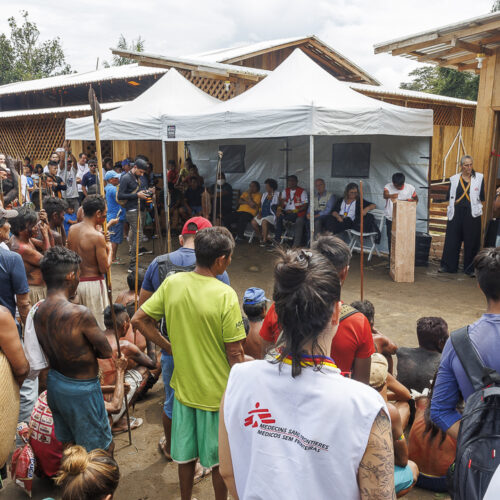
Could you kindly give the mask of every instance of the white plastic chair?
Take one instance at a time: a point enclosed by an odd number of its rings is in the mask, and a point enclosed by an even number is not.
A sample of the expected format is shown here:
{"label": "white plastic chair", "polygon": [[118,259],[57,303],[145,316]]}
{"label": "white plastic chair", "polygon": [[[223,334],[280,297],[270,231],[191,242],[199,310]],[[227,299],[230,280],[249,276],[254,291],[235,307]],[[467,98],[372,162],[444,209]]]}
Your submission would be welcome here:
{"label": "white plastic chair", "polygon": [[[378,233],[374,232],[364,232],[363,239],[364,253],[368,253],[368,261],[370,261],[374,252],[380,257],[379,251],[375,242]],[[352,229],[346,230],[350,240],[349,245],[351,252],[356,251],[361,251],[360,242],[360,232]],[[378,228],[381,234],[382,233],[385,217],[384,211],[380,209],[372,209],[369,213],[373,215],[378,224]]]}

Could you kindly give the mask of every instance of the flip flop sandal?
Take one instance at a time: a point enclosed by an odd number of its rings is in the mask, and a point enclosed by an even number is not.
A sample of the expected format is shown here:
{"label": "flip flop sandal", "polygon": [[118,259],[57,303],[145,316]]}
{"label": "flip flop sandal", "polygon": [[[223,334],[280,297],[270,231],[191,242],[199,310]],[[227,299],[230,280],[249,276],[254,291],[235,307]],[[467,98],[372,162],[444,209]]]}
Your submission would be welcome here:
{"label": "flip flop sandal", "polygon": [[[134,417],[130,417],[130,426],[131,430],[137,429],[139,427],[143,424],[143,420],[142,418]],[[117,435],[128,432],[128,428],[126,426],[125,428],[119,430],[113,431],[112,429],[112,435]]]}
{"label": "flip flop sandal", "polygon": [[203,479],[211,474],[212,470],[213,469],[209,468],[202,467],[202,469],[201,473],[195,474],[193,484],[197,484],[198,483]]}
{"label": "flip flop sandal", "polygon": [[170,453],[169,455],[165,449],[166,442],[166,438],[164,437],[162,437],[159,441],[158,445],[159,447],[160,452],[164,455],[167,460],[171,461],[172,459]]}

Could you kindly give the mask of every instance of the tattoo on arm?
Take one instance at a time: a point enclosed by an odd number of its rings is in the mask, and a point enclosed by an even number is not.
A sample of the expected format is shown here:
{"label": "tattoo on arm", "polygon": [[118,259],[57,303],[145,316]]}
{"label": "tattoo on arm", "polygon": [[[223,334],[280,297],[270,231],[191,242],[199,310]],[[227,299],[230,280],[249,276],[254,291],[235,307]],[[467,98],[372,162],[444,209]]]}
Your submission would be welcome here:
{"label": "tattoo on arm", "polygon": [[391,424],[386,412],[382,409],[376,417],[372,427],[366,450],[359,467],[358,474],[358,480],[360,491],[361,500],[384,500],[396,498],[394,486],[394,453],[391,430]]}

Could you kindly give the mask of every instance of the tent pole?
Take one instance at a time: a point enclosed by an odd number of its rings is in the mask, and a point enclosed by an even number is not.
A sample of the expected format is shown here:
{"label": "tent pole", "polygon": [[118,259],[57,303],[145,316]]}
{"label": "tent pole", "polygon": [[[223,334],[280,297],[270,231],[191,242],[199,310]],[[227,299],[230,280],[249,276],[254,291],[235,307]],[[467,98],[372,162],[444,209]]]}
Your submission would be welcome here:
{"label": "tent pole", "polygon": [[285,166],[285,184],[284,188],[286,189],[287,185],[287,180],[289,173],[289,166],[288,147],[288,139],[289,138],[285,139],[284,162]]}
{"label": "tent pole", "polygon": [[314,137],[312,134],[310,137],[310,154],[309,165],[310,181],[309,192],[310,190],[309,199],[309,210],[310,216],[309,220],[310,226],[310,246],[311,248],[314,240],[314,185]]}
{"label": "tent pole", "polygon": [[169,209],[169,205],[168,200],[169,194],[167,176],[166,153],[166,144],[162,139],[161,143],[162,151],[162,166],[164,193],[164,207],[166,223],[166,241],[167,247],[166,249],[169,253],[171,250],[169,242],[170,242],[170,232]]}

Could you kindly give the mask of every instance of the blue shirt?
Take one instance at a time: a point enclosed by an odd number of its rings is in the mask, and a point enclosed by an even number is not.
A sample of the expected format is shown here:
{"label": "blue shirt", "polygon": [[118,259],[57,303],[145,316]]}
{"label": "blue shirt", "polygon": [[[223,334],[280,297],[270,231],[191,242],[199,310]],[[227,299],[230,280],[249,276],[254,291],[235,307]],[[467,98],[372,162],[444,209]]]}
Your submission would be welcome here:
{"label": "blue shirt", "polygon": [[[181,247],[177,250],[169,254],[171,262],[176,266],[191,266],[196,263],[195,250],[190,248]],[[158,262],[156,257],[148,267],[142,285],[143,289],[149,292],[155,292],[161,284],[158,269]],[[217,279],[230,286],[230,281],[227,272],[225,272],[221,275],[217,276]]]}
{"label": "blue shirt", "polygon": [[89,171],[90,172],[85,173],[81,181],[81,185],[86,187],[87,188],[88,188],[97,183],[97,174],[93,174]]}
{"label": "blue shirt", "polygon": [[121,209],[120,221],[126,220],[126,213],[125,208],[120,205],[116,200],[117,187],[111,184],[107,184],[105,187],[105,192],[107,207],[107,221],[114,219],[117,215],[119,210]]}
{"label": "blue shirt", "polygon": [[69,223],[69,221],[73,221],[76,222],[77,220],[77,214],[75,213],[71,214],[65,213],[64,218],[64,228],[67,236],[71,227],[73,225]]}
{"label": "blue shirt", "polygon": [[27,280],[26,273],[22,257],[18,254],[0,247],[0,304],[8,309],[15,318],[16,306],[15,295],[25,294],[29,292],[29,286]]}
{"label": "blue shirt", "polygon": [[[434,388],[431,406],[431,420],[444,431],[448,429],[456,422],[461,419],[461,415],[456,408],[461,393],[465,401],[474,391],[449,338],[443,351]],[[469,327],[469,333],[471,340],[484,364],[500,373],[500,314],[484,314],[480,319]]]}

